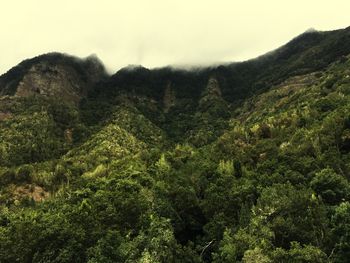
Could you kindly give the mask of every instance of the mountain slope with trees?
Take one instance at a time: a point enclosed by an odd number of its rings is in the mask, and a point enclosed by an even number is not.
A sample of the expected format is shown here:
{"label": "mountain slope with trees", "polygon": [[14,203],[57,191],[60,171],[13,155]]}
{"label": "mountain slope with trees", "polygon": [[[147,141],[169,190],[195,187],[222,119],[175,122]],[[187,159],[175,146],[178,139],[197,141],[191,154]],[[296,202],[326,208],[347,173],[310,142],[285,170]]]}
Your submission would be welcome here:
{"label": "mountain slope with trees", "polygon": [[257,262],[348,262],[350,244],[350,28],[326,32],[306,32],[273,52],[245,62],[188,70],[165,68],[151,70],[141,67],[124,68],[109,77],[97,58],[80,59],[57,53],[48,54],[24,61],[0,77],[0,262]]}

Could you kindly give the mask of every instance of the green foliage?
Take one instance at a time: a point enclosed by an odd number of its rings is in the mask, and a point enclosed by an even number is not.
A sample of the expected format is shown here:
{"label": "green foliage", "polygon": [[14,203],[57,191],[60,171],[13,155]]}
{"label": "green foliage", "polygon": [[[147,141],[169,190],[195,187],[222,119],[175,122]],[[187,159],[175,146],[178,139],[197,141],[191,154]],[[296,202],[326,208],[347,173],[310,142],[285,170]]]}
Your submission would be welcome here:
{"label": "green foliage", "polygon": [[221,160],[218,166],[218,173],[224,176],[232,176],[234,173],[233,161],[223,161]]}
{"label": "green foliage", "polygon": [[333,205],[338,204],[342,201],[348,199],[350,191],[349,184],[347,180],[341,176],[335,173],[332,169],[326,168],[317,173],[312,180],[310,184],[317,194],[319,194],[324,202]]}
{"label": "green foliage", "polygon": [[264,255],[263,251],[259,248],[255,248],[252,250],[247,250],[245,253],[243,259],[242,257],[242,262],[247,263],[257,263],[259,262],[264,263],[268,263],[272,262],[268,256]]}
{"label": "green foliage", "polygon": [[275,250],[272,254],[273,262],[298,262],[302,263],[303,262],[308,263],[306,262],[324,263],[329,262],[327,256],[323,251],[318,248],[311,245],[306,245],[302,247],[298,242],[292,242],[291,247],[289,251],[279,248]]}
{"label": "green foliage", "polygon": [[350,254],[349,255],[350,247],[350,202],[342,202],[337,208],[336,206],[335,212],[331,220],[333,228],[332,231],[334,235],[334,262],[347,262],[349,258]]}
{"label": "green foliage", "polygon": [[[45,95],[0,97],[0,262],[252,262],[348,262],[350,247],[350,185],[350,89],[349,29],[342,31],[303,34],[275,52],[255,60],[194,71],[175,70],[170,68],[150,70],[141,67],[123,69],[109,78],[89,87],[78,105],[64,98],[51,98]],[[20,78],[39,58],[24,63],[0,78],[0,94],[13,95]],[[86,82],[90,77],[86,68],[92,66],[87,62],[71,62],[67,64]],[[64,62],[60,56],[50,56],[48,63]],[[170,104],[166,92],[169,88],[172,97]]]}
{"label": "green foliage", "polygon": [[123,245],[127,242],[123,238],[118,231],[109,230],[104,237],[98,240],[96,245],[88,250],[88,255],[89,253],[89,258],[87,262],[92,263],[104,262],[108,263],[117,262],[121,262],[126,260],[129,247]]}
{"label": "green foliage", "polygon": [[46,111],[31,115],[17,116],[13,119],[0,123],[1,127],[0,135],[2,139],[0,143],[0,146],[2,154],[0,158],[0,165],[17,165],[25,163],[42,161],[46,159],[54,158],[58,154],[64,150],[61,146],[62,142],[56,135],[53,121]]}

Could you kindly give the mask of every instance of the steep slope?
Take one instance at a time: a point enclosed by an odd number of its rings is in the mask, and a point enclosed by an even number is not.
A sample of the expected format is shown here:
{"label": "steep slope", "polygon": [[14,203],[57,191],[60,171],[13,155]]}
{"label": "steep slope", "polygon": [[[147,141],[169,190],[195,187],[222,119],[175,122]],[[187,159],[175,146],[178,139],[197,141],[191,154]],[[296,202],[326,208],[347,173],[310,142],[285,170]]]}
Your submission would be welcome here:
{"label": "steep slope", "polygon": [[350,231],[350,68],[350,28],[328,32],[306,32],[277,50],[253,60],[197,70],[124,68],[109,78],[95,59],[78,60],[58,54],[45,55],[23,62],[0,78],[0,107],[0,262],[347,262],[349,257]]}
{"label": "steep slope", "polygon": [[0,77],[0,93],[1,97],[0,112],[0,133],[1,137],[0,146],[0,164],[9,166],[41,161],[57,158],[71,147],[73,143],[78,142],[83,138],[86,129],[79,119],[78,107],[79,102],[96,83],[106,77],[104,67],[95,56],[91,56],[84,60],[57,53],[50,53],[24,61]]}
{"label": "steep slope", "polygon": [[21,97],[27,97],[32,95],[39,94],[44,96],[60,98],[67,101],[77,103],[95,83],[99,81],[106,76],[104,67],[96,57],[92,56],[82,60],[69,56],[56,53],[49,53],[22,62],[0,77],[0,95],[13,95]]}
{"label": "steep slope", "polygon": [[[290,259],[304,258],[307,262],[346,262],[347,252],[348,232],[336,232],[348,225],[347,221],[334,221],[339,215],[341,209],[348,212],[350,190],[349,186],[350,170],[349,126],[350,110],[350,55],[328,66],[327,70],[292,77],[277,85],[267,92],[247,100],[241,108],[237,109],[235,116],[230,122],[231,128],[220,137],[214,145],[214,156],[220,156],[223,171],[230,169],[236,178],[231,181],[231,187],[235,188],[237,184],[246,189],[241,191],[240,202],[237,210],[244,209],[244,203],[252,202],[249,218],[238,226],[226,221],[225,226],[232,224],[225,232],[218,251],[214,256],[217,262],[228,261],[236,261],[253,257],[258,257],[275,262],[286,262]],[[220,189],[221,206],[213,209],[212,213],[227,213],[231,210],[229,198],[238,198],[227,188],[220,188],[220,176],[214,180],[206,191],[208,195],[217,196]],[[235,216],[239,222],[242,211]],[[217,220],[217,216],[213,216],[213,220]]]}
{"label": "steep slope", "polygon": [[[104,103],[106,115],[101,114],[100,118],[107,118],[109,113],[108,107],[112,107],[116,103],[114,99],[124,93],[134,98],[137,108],[153,122],[164,129],[176,142],[188,137],[186,133],[198,129],[192,125],[197,125],[193,119],[201,97],[204,93],[210,79],[214,76],[220,88],[222,99],[228,103],[232,109],[238,106],[245,99],[257,93],[265,91],[290,77],[323,69],[333,62],[350,53],[350,27],[346,29],[326,32],[307,32],[299,36],[280,48],[266,55],[241,63],[235,63],[209,68],[202,68],[190,71],[168,68],[149,70],[143,67],[125,68],[120,70],[104,83],[96,86],[88,96],[99,104]],[[169,92],[172,96],[171,107],[167,103]],[[138,97],[142,97],[143,102],[137,103]],[[199,142],[204,145],[207,142]],[[149,100],[146,104],[144,99]]]}

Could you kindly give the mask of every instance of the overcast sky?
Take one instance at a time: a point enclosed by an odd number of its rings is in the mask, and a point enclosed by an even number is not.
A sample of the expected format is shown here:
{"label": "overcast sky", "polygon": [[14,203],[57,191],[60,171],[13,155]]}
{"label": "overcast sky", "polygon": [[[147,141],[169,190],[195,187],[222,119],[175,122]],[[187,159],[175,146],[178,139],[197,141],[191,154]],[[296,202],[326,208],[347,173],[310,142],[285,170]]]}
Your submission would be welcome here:
{"label": "overcast sky", "polygon": [[320,30],[331,30],[350,26],[350,0],[295,0],[291,1],[275,0],[171,0],[56,0],[0,0],[0,75],[24,59],[52,51],[65,52],[82,58],[94,53],[103,61],[110,72],[114,72],[120,68],[132,64],[141,64],[149,68],[170,65],[193,65],[243,60],[255,57],[278,47],[309,28]]}

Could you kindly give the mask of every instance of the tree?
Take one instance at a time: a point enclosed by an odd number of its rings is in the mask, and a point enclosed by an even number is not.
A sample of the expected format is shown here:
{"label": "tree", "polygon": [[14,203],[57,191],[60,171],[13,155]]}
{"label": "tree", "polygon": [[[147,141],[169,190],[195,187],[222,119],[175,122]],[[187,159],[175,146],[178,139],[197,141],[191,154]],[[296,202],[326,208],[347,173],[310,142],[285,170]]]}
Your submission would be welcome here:
{"label": "tree", "polygon": [[344,263],[349,261],[350,255],[350,202],[343,202],[336,207],[335,212],[332,218],[331,222],[333,227],[332,232],[335,240],[334,241],[335,245],[333,249],[334,255],[333,254],[334,262]]}
{"label": "tree", "polygon": [[331,168],[326,168],[317,173],[311,181],[310,185],[315,192],[322,197],[322,200],[326,203],[331,205],[335,205],[348,198],[350,193],[349,191],[350,189],[349,184],[346,179],[336,173]]}

